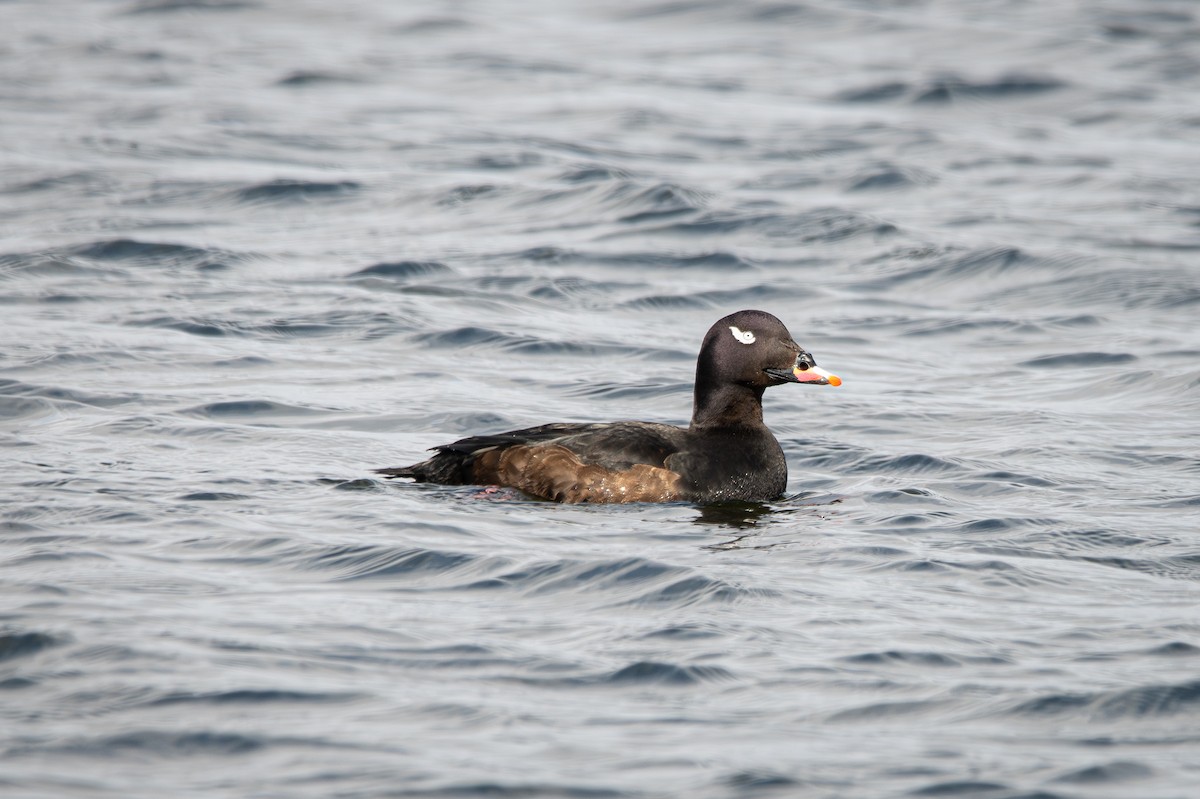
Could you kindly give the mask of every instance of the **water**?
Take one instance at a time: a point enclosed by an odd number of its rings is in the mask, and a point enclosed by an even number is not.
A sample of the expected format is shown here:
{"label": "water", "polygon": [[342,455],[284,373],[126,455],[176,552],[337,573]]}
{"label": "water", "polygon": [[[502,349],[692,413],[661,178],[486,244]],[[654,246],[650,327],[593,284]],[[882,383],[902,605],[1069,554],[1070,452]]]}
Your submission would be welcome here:
{"label": "water", "polygon": [[[1200,331],[1200,11],[1187,1],[1111,0],[1077,3],[843,2],[236,2],[100,0],[3,3],[0,105],[0,455],[0,793],[7,797],[380,797],[385,796],[1178,798],[1196,796],[1200,765]],[[695,351],[712,321],[741,307],[772,311],[844,386],[786,386],[768,392],[766,414],[790,460],[789,495],[766,505],[566,507],[459,488],[380,483],[369,470],[409,462],[454,437],[556,420],[687,421]]]}

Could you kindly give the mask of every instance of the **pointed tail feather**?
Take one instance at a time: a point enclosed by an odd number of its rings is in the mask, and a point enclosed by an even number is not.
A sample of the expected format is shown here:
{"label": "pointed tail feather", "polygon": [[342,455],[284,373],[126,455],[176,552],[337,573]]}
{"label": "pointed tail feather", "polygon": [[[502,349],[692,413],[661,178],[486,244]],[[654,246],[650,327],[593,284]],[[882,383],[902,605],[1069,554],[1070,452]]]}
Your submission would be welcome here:
{"label": "pointed tail feather", "polygon": [[452,485],[472,484],[471,465],[474,459],[474,454],[440,451],[430,459],[407,466],[378,469],[374,472],[389,478],[410,478],[418,482],[425,482]]}
{"label": "pointed tail feather", "polygon": [[382,475],[388,478],[405,477],[420,479],[419,473],[414,471],[413,467],[395,467],[393,468],[385,468],[373,470],[374,473]]}

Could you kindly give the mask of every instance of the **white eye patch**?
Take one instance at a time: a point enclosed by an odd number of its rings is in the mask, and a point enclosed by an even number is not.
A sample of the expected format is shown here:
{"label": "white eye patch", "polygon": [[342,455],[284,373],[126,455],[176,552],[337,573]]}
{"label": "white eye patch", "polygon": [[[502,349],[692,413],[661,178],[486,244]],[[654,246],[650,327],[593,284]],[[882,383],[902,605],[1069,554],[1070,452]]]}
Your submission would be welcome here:
{"label": "white eye patch", "polygon": [[730,326],[731,334],[740,342],[747,345],[755,343],[756,339],[752,331],[743,331],[735,326]]}

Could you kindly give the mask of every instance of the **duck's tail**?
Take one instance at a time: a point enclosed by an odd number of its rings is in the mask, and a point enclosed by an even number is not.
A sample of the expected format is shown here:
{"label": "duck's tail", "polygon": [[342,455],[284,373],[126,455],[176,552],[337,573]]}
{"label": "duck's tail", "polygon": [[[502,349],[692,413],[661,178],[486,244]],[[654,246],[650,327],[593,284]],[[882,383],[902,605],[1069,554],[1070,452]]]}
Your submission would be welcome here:
{"label": "duck's tail", "polygon": [[403,477],[420,479],[421,475],[419,471],[415,470],[415,466],[374,469],[373,472],[389,478]]}
{"label": "duck's tail", "polygon": [[419,482],[426,482],[450,485],[458,485],[471,484],[471,464],[474,459],[474,453],[462,453],[439,448],[434,456],[424,461],[407,466],[376,469],[375,473],[390,479],[397,478],[409,478]]}

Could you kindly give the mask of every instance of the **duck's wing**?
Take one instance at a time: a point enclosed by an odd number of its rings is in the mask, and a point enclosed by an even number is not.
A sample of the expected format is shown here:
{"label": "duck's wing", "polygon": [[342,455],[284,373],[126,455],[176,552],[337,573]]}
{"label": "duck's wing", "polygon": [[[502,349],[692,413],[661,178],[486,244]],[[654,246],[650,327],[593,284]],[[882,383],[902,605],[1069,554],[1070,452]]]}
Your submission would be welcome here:
{"label": "duck's wing", "polygon": [[389,478],[406,477],[417,481],[451,485],[481,484],[472,474],[472,467],[476,459],[483,453],[545,442],[566,436],[578,435],[598,426],[594,424],[552,423],[534,427],[494,434],[473,436],[431,448],[436,454],[429,459],[407,466],[378,469],[374,471]]}
{"label": "duck's wing", "polygon": [[687,431],[669,425],[641,422],[620,422],[603,424],[556,423],[498,434],[469,437],[437,448],[434,457],[412,466],[377,470],[387,477],[409,477],[421,482],[509,486],[539,497],[566,502],[660,502],[687,498],[680,475],[665,466],[667,458],[679,451]]}

